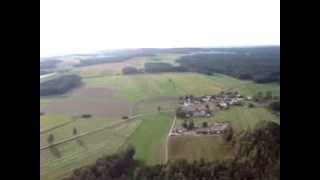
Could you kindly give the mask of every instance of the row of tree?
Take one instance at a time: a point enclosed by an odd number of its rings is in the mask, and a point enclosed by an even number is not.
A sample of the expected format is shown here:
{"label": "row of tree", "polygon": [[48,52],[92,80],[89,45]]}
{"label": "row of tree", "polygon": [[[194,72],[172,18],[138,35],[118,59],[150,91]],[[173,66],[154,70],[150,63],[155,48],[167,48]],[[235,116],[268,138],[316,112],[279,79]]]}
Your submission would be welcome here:
{"label": "row of tree", "polygon": [[64,180],[234,180],[276,180],[280,179],[280,125],[273,122],[263,122],[256,129],[244,133],[233,142],[235,151],[233,159],[221,161],[206,161],[202,158],[200,161],[188,162],[184,160],[174,161],[169,161],[168,163],[149,166],[139,163],[133,159],[135,150],[131,146],[127,150],[114,155],[98,159],[94,165],[88,166],[75,170],[72,175]]}
{"label": "row of tree", "polygon": [[81,77],[77,75],[65,75],[57,78],[46,81],[42,83],[40,83],[40,96],[58,95],[63,94],[69,91],[70,90],[75,88],[81,85],[82,84]]}

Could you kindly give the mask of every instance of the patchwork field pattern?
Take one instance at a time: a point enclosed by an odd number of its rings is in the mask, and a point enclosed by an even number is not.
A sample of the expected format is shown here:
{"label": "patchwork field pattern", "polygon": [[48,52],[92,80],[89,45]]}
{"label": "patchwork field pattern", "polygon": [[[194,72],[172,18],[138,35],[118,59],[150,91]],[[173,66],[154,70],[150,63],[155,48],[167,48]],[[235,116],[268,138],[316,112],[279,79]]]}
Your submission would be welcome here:
{"label": "patchwork field pattern", "polygon": [[[164,162],[166,138],[174,117],[174,111],[177,106],[179,96],[192,94],[196,96],[205,95],[212,95],[227,89],[238,89],[242,94],[253,95],[257,92],[269,90],[278,95],[281,87],[276,84],[267,84],[261,85],[248,81],[243,81],[230,77],[222,75],[209,76],[196,73],[170,73],[130,75],[117,75],[121,69],[122,65],[116,65],[109,70],[117,70],[108,75],[104,66],[99,67],[89,66],[77,71],[83,78],[84,86],[62,96],[40,98],[40,110],[46,114],[40,117],[40,162],[41,180],[54,180],[70,174],[73,169],[92,163],[99,157],[116,152],[130,144],[136,148],[136,158],[147,164],[155,164]],[[223,143],[219,137],[212,137],[203,138],[193,137],[180,137],[170,138],[169,145],[169,160],[185,158],[189,160],[195,160],[205,156],[208,160],[231,156],[230,146]],[[200,126],[205,120],[209,123],[226,121],[230,121],[237,131],[253,127],[258,122],[262,120],[270,120],[280,123],[279,119],[264,108],[235,107],[229,110],[217,112],[214,117],[206,119],[199,119],[194,122]],[[145,60],[137,58],[131,62],[136,66],[142,67]],[[48,146],[48,138],[50,134],[54,135],[53,147],[43,148]],[[123,119],[122,116],[139,115],[133,119]],[[80,118],[84,114],[91,114],[92,118]],[[175,57],[165,60],[174,64]],[[77,128],[77,136],[72,133],[74,128]],[[177,119],[177,126],[181,125],[182,120]],[[155,56],[153,61],[163,61]],[[97,72],[95,68],[101,68]],[[160,105],[160,112],[157,111]]]}

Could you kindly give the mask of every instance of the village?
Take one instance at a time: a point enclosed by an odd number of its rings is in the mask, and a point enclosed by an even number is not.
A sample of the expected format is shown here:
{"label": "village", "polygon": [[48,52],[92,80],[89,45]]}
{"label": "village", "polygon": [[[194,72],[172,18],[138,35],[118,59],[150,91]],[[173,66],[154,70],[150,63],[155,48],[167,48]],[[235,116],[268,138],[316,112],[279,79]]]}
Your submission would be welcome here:
{"label": "village", "polygon": [[173,128],[169,136],[190,135],[221,135],[225,134],[232,129],[230,122],[216,122],[210,125],[205,122],[201,127],[195,127],[193,120],[199,118],[208,118],[213,116],[219,110],[226,110],[233,106],[242,106],[244,101],[249,101],[253,98],[249,96],[244,97],[237,91],[225,91],[227,92],[222,91],[222,92],[216,95],[195,97],[191,95],[189,96],[180,97],[179,107],[177,108],[176,115],[177,117],[185,120],[181,127]]}

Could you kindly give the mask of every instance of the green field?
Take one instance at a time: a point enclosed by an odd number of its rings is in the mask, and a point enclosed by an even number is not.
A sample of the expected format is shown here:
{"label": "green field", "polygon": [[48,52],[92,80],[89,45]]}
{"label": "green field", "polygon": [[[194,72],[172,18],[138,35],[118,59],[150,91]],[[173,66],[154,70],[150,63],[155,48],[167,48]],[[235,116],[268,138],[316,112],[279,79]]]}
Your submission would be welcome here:
{"label": "green field", "polygon": [[128,140],[125,144],[132,144],[135,148],[136,152],[135,159],[142,161],[147,164],[156,164],[164,162],[165,154],[165,148],[166,138],[168,134],[174,117],[173,113],[157,113],[148,115],[142,117],[142,122],[140,125]]}

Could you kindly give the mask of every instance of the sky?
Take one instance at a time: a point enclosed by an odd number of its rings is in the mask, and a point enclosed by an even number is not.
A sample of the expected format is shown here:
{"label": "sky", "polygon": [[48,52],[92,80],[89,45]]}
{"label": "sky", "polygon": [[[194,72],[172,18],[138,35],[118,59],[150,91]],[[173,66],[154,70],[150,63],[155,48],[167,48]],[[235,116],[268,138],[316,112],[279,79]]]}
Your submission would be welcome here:
{"label": "sky", "polygon": [[233,46],[276,45],[280,45],[280,0],[40,0],[40,57],[70,54],[73,53],[87,53],[110,49],[129,48],[161,48],[184,47],[210,47]]}

